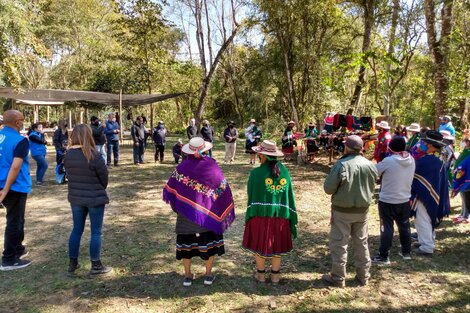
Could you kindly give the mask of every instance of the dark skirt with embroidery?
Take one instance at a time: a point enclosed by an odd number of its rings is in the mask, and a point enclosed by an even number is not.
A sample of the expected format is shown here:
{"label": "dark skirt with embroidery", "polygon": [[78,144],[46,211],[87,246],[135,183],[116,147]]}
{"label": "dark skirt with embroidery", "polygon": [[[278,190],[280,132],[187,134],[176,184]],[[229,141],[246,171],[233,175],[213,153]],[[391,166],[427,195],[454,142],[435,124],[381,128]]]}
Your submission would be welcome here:
{"label": "dark skirt with embroidery", "polygon": [[275,257],[279,257],[286,254],[291,251],[293,247],[292,242],[292,237],[290,225],[290,221],[284,218],[270,217],[257,217],[250,218],[245,226],[242,248],[256,255],[266,258]]}
{"label": "dark skirt with embroidery", "polygon": [[211,231],[195,234],[183,234],[177,235],[176,244],[176,259],[180,260],[183,259],[190,259],[193,257],[199,257],[204,260],[208,260],[212,256],[217,255],[222,256],[225,252],[223,235],[218,235]]}

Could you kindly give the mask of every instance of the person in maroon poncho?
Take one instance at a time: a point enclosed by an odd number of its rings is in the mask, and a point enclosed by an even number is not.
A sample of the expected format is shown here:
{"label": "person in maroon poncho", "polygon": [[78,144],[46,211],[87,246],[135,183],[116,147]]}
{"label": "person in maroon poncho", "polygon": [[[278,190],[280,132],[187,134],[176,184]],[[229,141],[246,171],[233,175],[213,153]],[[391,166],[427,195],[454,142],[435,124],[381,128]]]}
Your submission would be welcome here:
{"label": "person in maroon poncho", "polygon": [[386,156],[388,145],[391,139],[390,128],[389,124],[385,121],[381,121],[380,123],[376,124],[376,127],[379,131],[379,133],[374,153],[374,159],[375,159],[377,163],[381,162]]}

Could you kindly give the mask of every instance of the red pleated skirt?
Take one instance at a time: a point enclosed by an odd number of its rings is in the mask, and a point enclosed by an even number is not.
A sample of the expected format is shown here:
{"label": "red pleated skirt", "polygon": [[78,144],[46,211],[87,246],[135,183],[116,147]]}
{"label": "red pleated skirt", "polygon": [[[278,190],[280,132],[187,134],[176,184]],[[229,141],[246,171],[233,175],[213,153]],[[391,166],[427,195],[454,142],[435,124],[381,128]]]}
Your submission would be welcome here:
{"label": "red pleated skirt", "polygon": [[259,256],[267,258],[274,257],[278,257],[286,254],[292,250],[292,236],[290,228],[290,221],[284,218],[268,217],[254,217],[249,220],[245,226],[244,236],[243,238],[242,247],[246,250]]}
{"label": "red pleated skirt", "polygon": [[293,154],[294,152],[294,147],[292,146],[290,147],[284,147],[282,148],[282,152],[286,154]]}

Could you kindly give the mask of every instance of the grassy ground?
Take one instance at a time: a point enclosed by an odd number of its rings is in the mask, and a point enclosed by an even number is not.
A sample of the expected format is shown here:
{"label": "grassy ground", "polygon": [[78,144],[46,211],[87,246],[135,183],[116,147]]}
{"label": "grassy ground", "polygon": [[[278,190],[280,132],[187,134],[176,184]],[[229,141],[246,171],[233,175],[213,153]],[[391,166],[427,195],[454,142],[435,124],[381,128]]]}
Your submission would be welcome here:
{"label": "grassy ground", "polygon": [[[370,286],[359,287],[354,282],[354,265],[348,265],[349,278],[345,289],[325,289],[319,277],[329,269],[330,263],[328,251],[329,197],[323,192],[322,185],[329,168],[326,161],[304,166],[288,165],[293,179],[299,214],[299,237],[291,254],[283,260],[283,280],[280,286],[256,284],[252,278],[254,263],[252,258],[240,249],[243,231],[247,176],[251,168],[240,146],[235,165],[221,165],[233,190],[236,204],[237,220],[225,234],[227,254],[216,260],[216,281],[212,287],[204,287],[201,276],[204,272],[201,260],[196,260],[194,270],[198,277],[191,288],[182,287],[182,266],[174,258],[174,231],[175,215],[161,199],[162,188],[174,167],[167,152],[168,161],[163,164],[153,164],[151,153],[146,153],[148,164],[138,167],[132,165],[130,148],[122,150],[122,167],[111,169],[109,190],[111,204],[106,208],[102,255],[103,262],[116,268],[114,275],[101,279],[89,279],[86,274],[89,269],[88,254],[89,228],[84,234],[80,259],[82,266],[76,278],[67,277],[67,243],[71,225],[70,207],[66,199],[67,185],[54,185],[52,165],[46,176],[47,187],[34,189],[27,204],[26,243],[34,264],[19,272],[0,272],[0,312],[223,312],[227,311],[248,312],[470,312],[470,225],[455,226],[447,219],[437,232],[438,244],[437,251],[433,260],[416,258],[405,263],[398,255],[398,239],[394,241],[390,267],[373,267]],[[379,233],[377,207],[375,203],[371,207],[370,235],[369,242],[372,254],[378,249]],[[215,159],[222,160],[222,145],[215,147]],[[0,216],[3,226],[5,218],[3,209]],[[53,163],[53,154],[51,150],[49,160]],[[453,206],[458,207],[458,202],[454,201]],[[0,237],[3,241],[3,227]]]}

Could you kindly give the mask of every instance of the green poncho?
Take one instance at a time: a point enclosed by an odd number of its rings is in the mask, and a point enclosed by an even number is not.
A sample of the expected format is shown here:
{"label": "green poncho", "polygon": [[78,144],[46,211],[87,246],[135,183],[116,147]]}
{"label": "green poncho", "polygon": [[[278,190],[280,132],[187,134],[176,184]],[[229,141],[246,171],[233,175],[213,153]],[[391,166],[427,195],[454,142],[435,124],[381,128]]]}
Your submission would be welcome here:
{"label": "green poncho", "polygon": [[420,138],[419,133],[414,133],[412,137],[407,141],[406,146],[406,151],[411,151],[411,148],[418,142]]}
{"label": "green poncho", "polygon": [[271,177],[271,170],[267,163],[262,163],[259,167],[252,170],[248,182],[248,204],[245,219],[246,223],[251,218],[256,216],[269,217],[276,217],[288,219],[290,221],[291,233],[295,239],[297,236],[297,229],[296,231],[297,217],[296,208],[292,184],[289,173],[285,166],[278,162],[280,170],[280,176],[276,178]]}

